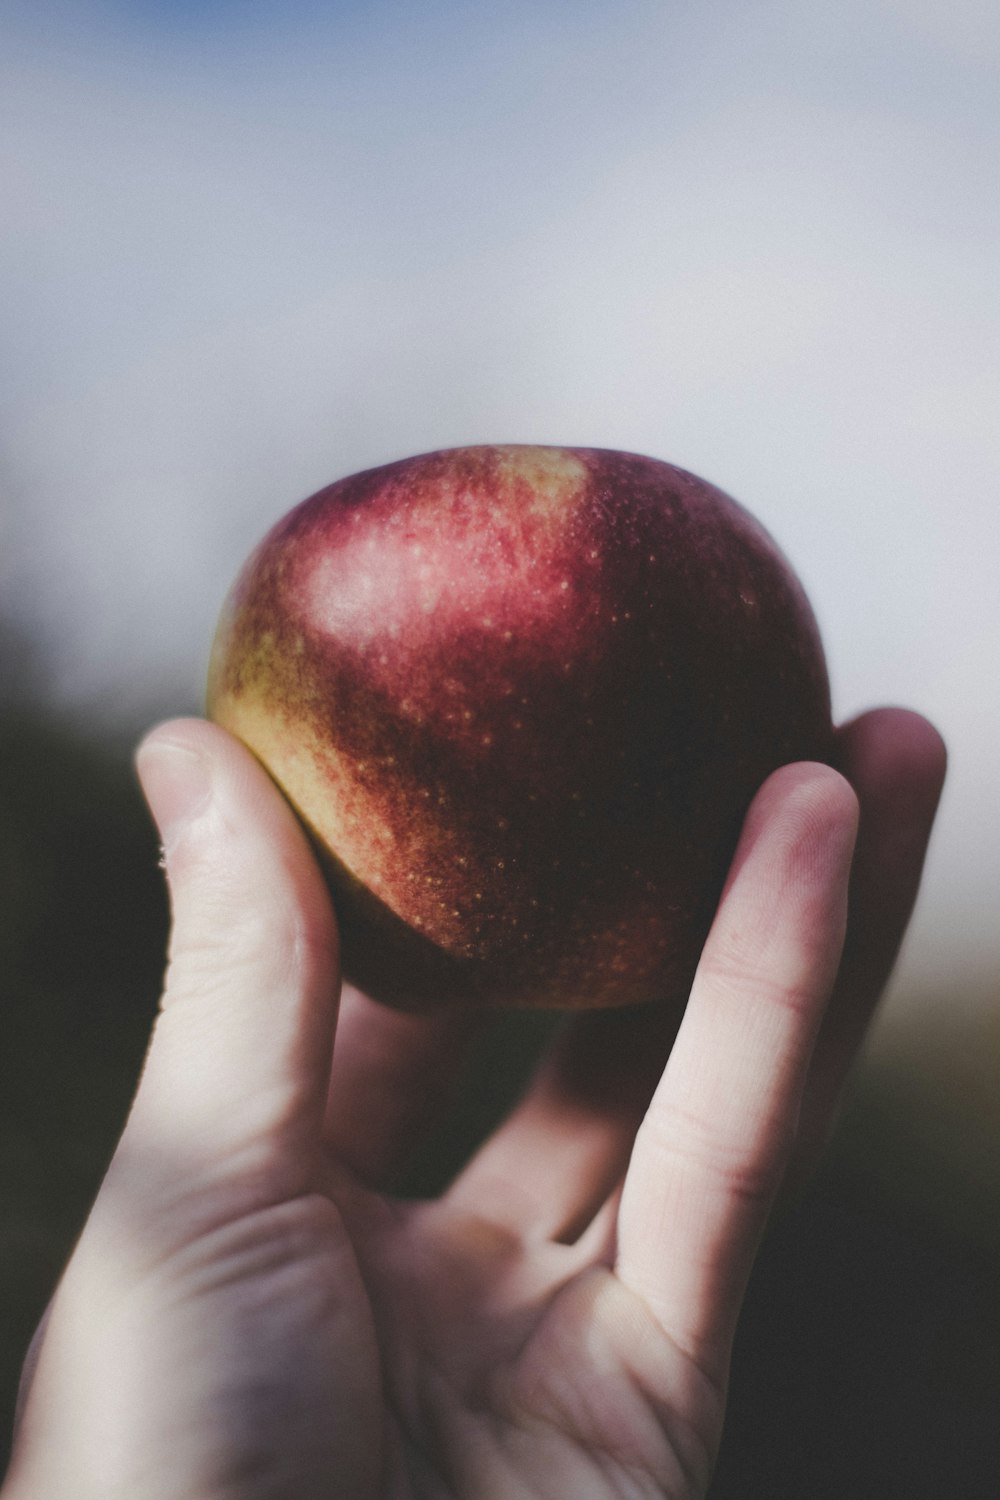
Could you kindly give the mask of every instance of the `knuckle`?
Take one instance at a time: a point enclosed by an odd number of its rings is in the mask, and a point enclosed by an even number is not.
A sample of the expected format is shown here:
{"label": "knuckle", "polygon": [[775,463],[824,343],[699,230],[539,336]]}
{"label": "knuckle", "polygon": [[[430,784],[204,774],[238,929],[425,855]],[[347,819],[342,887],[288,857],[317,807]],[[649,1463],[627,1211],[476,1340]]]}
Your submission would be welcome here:
{"label": "knuckle", "polygon": [[726,944],[718,944],[705,954],[702,963],[701,977],[714,993],[726,1000],[733,1000],[746,1007],[754,1006],[787,1013],[794,1017],[810,1018],[816,1006],[816,986],[802,973],[778,972],[777,966],[758,956],[751,956],[744,942],[732,941]]}
{"label": "knuckle", "polygon": [[165,1000],[194,991],[200,993],[252,979],[258,983],[271,977],[291,983],[314,973],[332,957],[328,938],[289,900],[273,899],[268,903],[241,903],[221,894],[215,900],[208,896],[187,919],[176,922],[171,941]]}
{"label": "knuckle", "polygon": [[774,1120],[742,1121],[739,1129],[728,1129],[724,1123],[710,1121],[695,1113],[675,1108],[660,1116],[657,1125],[657,1146],[669,1165],[679,1165],[685,1173],[692,1173],[721,1191],[725,1197],[752,1208],[764,1207],[770,1203],[780,1185],[792,1141],[792,1132],[782,1129],[780,1123]]}

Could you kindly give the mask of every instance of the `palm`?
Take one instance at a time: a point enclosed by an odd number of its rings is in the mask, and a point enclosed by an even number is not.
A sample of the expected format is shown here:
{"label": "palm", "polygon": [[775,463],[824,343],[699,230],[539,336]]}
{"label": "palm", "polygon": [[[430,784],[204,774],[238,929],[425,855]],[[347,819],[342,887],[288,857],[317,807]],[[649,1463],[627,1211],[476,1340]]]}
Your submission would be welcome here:
{"label": "palm", "polygon": [[442,1204],[391,1206],[370,1199],[354,1206],[356,1245],[378,1332],[381,1390],[373,1389],[369,1417],[372,1444],[381,1445],[383,1474],[377,1493],[399,1497],[560,1496],[692,1496],[704,1493],[721,1412],[721,1391],[666,1338],[638,1297],[622,1285],[607,1265],[609,1246],[530,1245],[468,1209]]}

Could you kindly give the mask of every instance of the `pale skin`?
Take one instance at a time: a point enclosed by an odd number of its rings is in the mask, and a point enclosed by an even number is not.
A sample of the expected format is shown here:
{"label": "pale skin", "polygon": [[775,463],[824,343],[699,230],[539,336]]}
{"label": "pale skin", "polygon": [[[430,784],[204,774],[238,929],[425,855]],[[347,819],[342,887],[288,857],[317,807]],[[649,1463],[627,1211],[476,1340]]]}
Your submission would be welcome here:
{"label": "pale skin", "polygon": [[756,1250],[781,1186],[808,1169],[829,1129],[842,1085],[894,958],[912,904],[945,765],[940,739],[918,715],[881,709],[839,732],[843,772],[805,763],[776,772],[753,803],[679,1033],[658,1011],[586,1018],[564,1035],[511,1115],[441,1198],[414,1205],[386,1192],[404,1157],[438,1113],[476,1024],[455,1016],[403,1017],[338,986],[336,921],[299,825],[255,761],[222,731],[196,720],[156,729],[139,752],[140,774],[163,839],[174,914],[166,993],[132,1111],[109,1172],[27,1361],[13,1459],[1,1500],[487,1500],[591,1500],[705,1496],[722,1426],[733,1331]]}

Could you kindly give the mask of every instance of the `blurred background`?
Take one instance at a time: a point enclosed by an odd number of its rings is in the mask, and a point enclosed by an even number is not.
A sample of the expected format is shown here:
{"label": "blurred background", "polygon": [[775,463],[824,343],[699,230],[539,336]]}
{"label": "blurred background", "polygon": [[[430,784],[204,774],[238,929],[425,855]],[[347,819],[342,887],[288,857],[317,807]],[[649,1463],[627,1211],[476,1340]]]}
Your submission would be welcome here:
{"label": "blurred background", "polygon": [[[737,1356],[731,1417],[713,1500],[993,1498],[1000,1469],[1000,935],[995,748],[1000,732],[1000,532],[996,517],[1000,458],[1000,13],[992,0],[702,0],[426,0],[7,0],[0,10],[0,1278],[0,1464],[22,1354],[121,1127],[155,1005],[166,919],[154,844],[131,774],[131,745],[152,720],[199,709],[208,648],[221,599],[250,546],[289,505],[338,476],[414,452],[487,440],[632,448],[695,470],[741,499],[775,534],[811,593],[827,645],[838,718],[882,702],[906,702],[932,717],[950,742],[951,775],[912,932],[823,1174],[771,1237],[753,1286]],[[460,1136],[471,1141],[516,1085],[534,1037],[511,1022]]]}

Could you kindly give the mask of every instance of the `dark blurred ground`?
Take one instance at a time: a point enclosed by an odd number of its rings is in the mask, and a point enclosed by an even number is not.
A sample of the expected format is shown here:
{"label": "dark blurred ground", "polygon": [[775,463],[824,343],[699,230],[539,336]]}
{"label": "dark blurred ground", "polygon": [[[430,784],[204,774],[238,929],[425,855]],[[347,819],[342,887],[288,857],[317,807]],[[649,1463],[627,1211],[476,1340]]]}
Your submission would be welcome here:
{"label": "dark blurred ground", "polygon": [[[711,1500],[995,1500],[1000,1491],[1000,1195],[979,1211],[984,1147],[977,1142],[979,1179],[963,1180],[960,1150],[938,1151],[919,1099],[876,1072],[858,1088],[826,1167],[806,1197],[783,1216],[768,1240],[752,1284],[736,1355],[728,1429]],[[134,781],[127,747],[99,744],[32,706],[7,673],[0,736],[0,1470],[4,1463],[18,1375],[24,1351],[102,1174],[127,1110],[155,1007],[166,929],[166,912],[155,840]],[[422,1167],[425,1185],[444,1176],[515,1091],[537,1043],[537,1023],[507,1021],[455,1133]]]}

